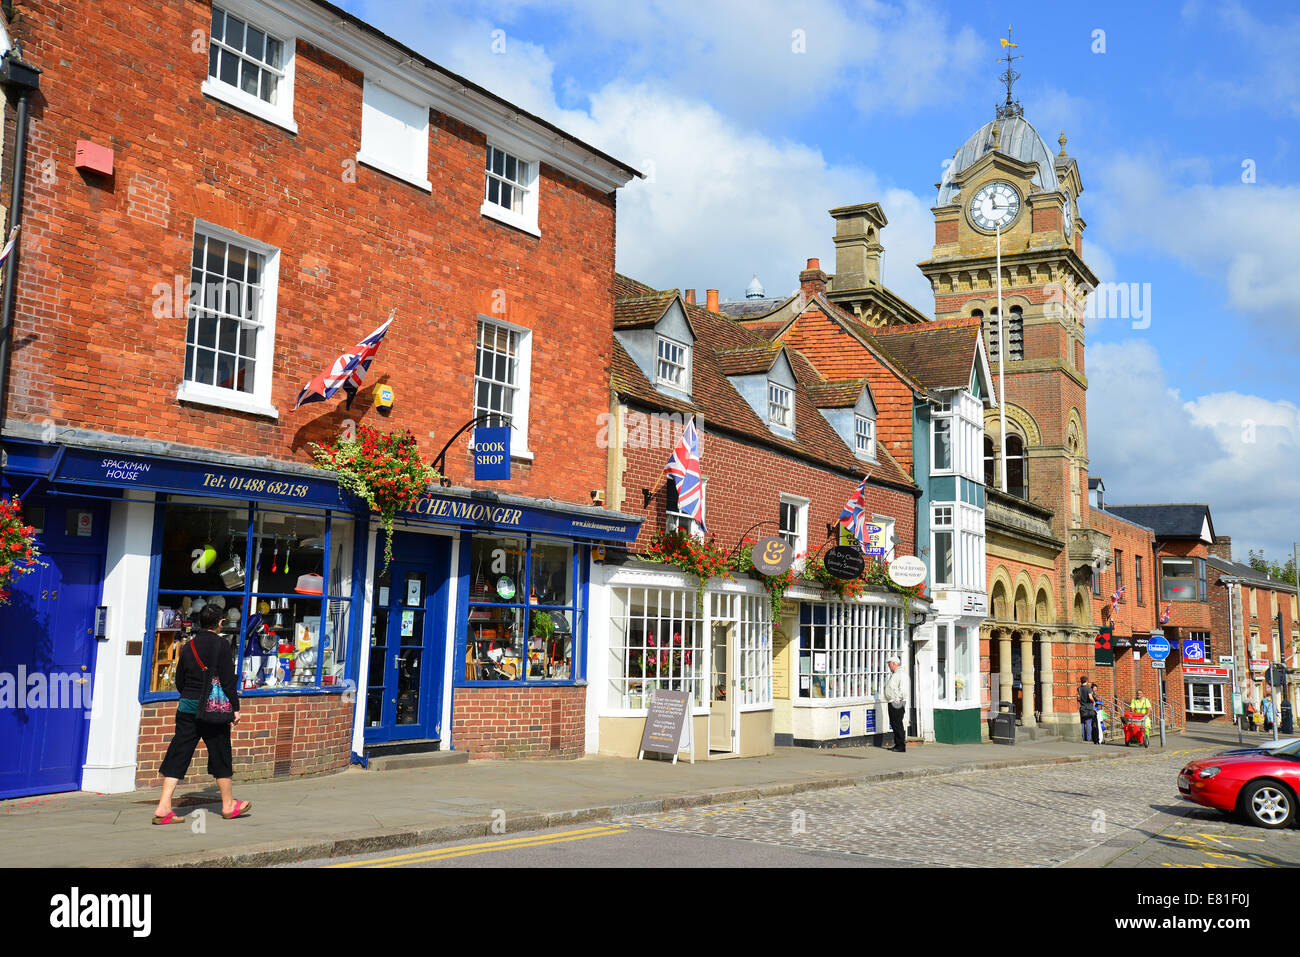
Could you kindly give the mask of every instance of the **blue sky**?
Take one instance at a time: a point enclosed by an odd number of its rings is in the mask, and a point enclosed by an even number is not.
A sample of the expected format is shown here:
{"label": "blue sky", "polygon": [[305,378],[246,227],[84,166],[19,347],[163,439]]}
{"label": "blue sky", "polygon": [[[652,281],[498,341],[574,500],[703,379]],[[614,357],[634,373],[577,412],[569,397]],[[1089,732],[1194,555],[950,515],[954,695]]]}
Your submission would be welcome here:
{"label": "blue sky", "polygon": [[943,164],[1001,101],[998,39],[1011,24],[1019,55],[1016,96],[1054,154],[1063,128],[1082,175],[1085,258],[1101,279],[1141,289],[1151,322],[1103,316],[1088,329],[1090,469],[1105,478],[1113,502],[1208,501],[1219,533],[1233,536],[1235,558],[1258,546],[1280,559],[1300,536],[1300,294],[1295,277],[1300,256],[1300,154],[1300,6],[1291,3],[1031,4],[892,2],[668,2],[611,5],[607,0],[446,2],[342,1],[342,6],[441,63],[651,174],[619,193],[618,268],[658,287],[720,288],[723,298],[739,298],[754,272],[772,294],[791,291],[806,257],[834,264],[829,207],[878,200],[891,221],[884,231],[886,284],[929,313],[933,302],[915,263],[928,257],[933,232],[930,210]]}

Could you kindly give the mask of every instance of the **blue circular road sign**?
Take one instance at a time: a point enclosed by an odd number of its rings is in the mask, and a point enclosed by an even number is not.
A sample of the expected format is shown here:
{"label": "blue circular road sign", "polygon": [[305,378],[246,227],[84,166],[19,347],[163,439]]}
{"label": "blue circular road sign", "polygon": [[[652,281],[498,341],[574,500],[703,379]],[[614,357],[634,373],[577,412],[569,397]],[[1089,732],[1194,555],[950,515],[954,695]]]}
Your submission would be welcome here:
{"label": "blue circular road sign", "polygon": [[1166,659],[1170,651],[1170,644],[1168,640],[1161,635],[1152,635],[1149,640],[1147,648],[1147,652],[1150,657],[1155,660],[1162,661]]}

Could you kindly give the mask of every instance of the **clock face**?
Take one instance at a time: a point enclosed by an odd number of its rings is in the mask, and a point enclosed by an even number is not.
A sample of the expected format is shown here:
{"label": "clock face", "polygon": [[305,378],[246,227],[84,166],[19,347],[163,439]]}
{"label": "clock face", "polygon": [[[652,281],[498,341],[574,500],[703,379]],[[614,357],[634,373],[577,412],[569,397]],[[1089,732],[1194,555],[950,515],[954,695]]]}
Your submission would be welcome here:
{"label": "clock face", "polygon": [[1072,201],[1069,191],[1065,191],[1064,195],[1065,197],[1063,220],[1064,233],[1067,239],[1071,237],[1073,224]]}
{"label": "clock face", "polygon": [[992,182],[981,188],[975,195],[970,205],[970,215],[972,220],[979,228],[991,231],[998,227],[1006,227],[1015,219],[1019,212],[1021,203],[1019,194],[1010,184],[1003,182]]}

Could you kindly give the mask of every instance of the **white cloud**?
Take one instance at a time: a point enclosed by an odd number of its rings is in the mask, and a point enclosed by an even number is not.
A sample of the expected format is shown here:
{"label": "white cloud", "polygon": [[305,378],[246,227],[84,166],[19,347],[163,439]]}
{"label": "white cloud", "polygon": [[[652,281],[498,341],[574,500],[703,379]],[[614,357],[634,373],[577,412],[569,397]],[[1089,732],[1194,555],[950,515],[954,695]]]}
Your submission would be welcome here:
{"label": "white cloud", "polygon": [[[1202,275],[1224,285],[1230,307],[1253,320],[1278,343],[1292,349],[1300,348],[1300,298],[1295,295],[1294,266],[1300,259],[1300,187],[1251,183],[1181,185],[1184,180],[1166,175],[1167,166],[1156,158],[1121,155],[1102,167],[1098,222],[1099,230],[1115,248],[1149,254],[1153,249],[1184,263]],[[1116,276],[1121,281],[1142,281],[1142,277]]]}
{"label": "white cloud", "polygon": [[1233,538],[1234,558],[1244,558],[1249,548],[1262,548],[1273,558],[1284,558],[1295,535],[1300,504],[1300,409],[1293,403],[1233,392],[1209,394],[1187,401],[1173,388],[1155,350],[1144,341],[1089,345],[1088,429],[1091,473],[1105,477],[1109,501],[1118,504],[1134,502],[1208,502],[1217,533]]}

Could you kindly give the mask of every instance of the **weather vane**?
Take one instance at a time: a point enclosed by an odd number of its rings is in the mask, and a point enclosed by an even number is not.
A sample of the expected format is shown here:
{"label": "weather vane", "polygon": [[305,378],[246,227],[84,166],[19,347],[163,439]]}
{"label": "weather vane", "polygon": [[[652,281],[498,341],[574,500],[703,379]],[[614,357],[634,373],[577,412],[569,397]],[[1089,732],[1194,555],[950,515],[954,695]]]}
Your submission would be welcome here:
{"label": "weather vane", "polygon": [[996,112],[998,119],[1003,119],[1013,116],[1023,116],[1023,109],[1018,101],[1013,100],[1012,89],[1014,81],[1021,76],[1012,69],[1013,60],[1022,59],[1021,55],[1011,56],[1010,49],[1019,46],[1010,39],[1012,29],[1009,25],[1007,38],[1000,38],[1000,44],[1006,52],[1005,60],[1000,58],[998,62],[1005,62],[1006,68],[1001,78],[1006,85],[1007,91],[1005,103],[997,107]]}

